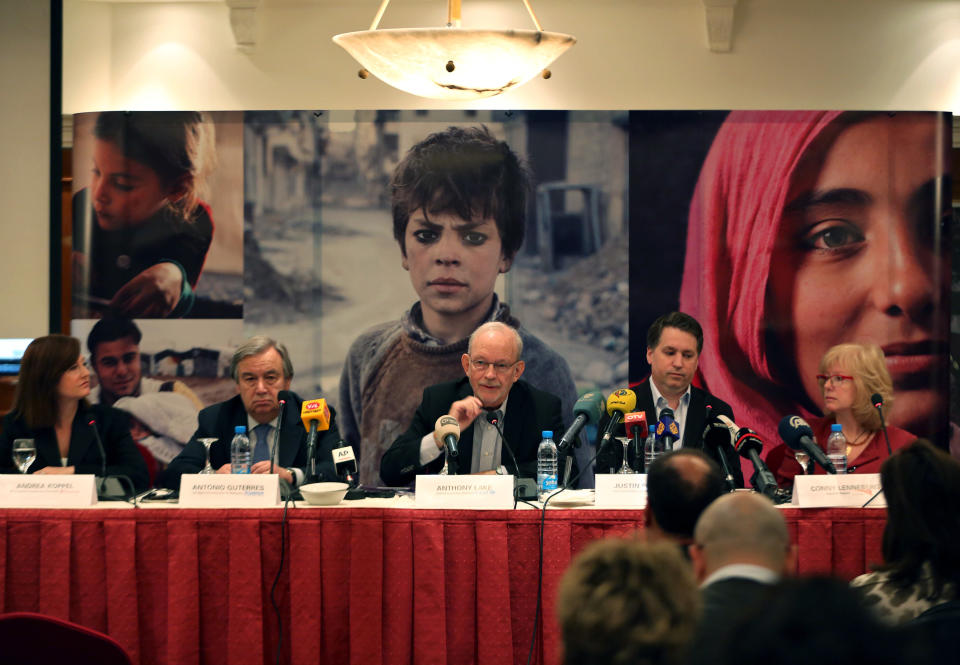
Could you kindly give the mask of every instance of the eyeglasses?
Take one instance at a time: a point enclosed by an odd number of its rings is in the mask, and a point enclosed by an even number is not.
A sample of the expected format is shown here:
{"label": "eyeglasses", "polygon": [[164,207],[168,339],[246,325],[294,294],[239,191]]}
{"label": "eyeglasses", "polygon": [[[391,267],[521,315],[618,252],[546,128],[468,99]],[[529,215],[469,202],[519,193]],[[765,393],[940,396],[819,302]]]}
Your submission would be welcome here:
{"label": "eyeglasses", "polygon": [[828,383],[833,387],[837,387],[843,385],[845,382],[854,380],[852,376],[836,374],[832,375],[828,375],[818,374],[816,377],[821,385]]}
{"label": "eyeglasses", "polygon": [[485,373],[488,367],[492,366],[497,374],[505,374],[520,361],[515,361],[512,363],[496,363],[470,358],[470,365],[473,370],[481,373]]}

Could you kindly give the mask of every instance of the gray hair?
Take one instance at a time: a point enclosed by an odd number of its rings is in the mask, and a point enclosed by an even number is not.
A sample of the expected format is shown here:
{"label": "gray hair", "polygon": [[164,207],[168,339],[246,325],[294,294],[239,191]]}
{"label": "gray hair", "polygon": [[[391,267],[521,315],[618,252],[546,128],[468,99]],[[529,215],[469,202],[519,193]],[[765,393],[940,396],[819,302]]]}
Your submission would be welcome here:
{"label": "gray hair", "polygon": [[720,565],[735,561],[738,554],[748,553],[761,557],[772,566],[779,567],[783,565],[790,546],[789,532],[783,516],[769,499],[756,493],[735,492],[718,498],[707,507],[696,524],[694,535],[695,543],[703,548],[705,556],[713,563]]}
{"label": "gray hair", "polygon": [[238,364],[245,359],[262,353],[272,348],[277,350],[281,357],[284,377],[289,380],[295,375],[288,351],[284,345],[265,335],[255,335],[244,342],[234,351],[230,365],[230,375],[235,382],[239,381],[238,374]]}
{"label": "gray hair", "polygon": [[488,332],[499,332],[511,335],[514,341],[516,349],[516,359],[520,360],[522,356],[523,346],[523,341],[517,329],[513,327],[498,321],[491,321],[483,324],[476,328],[470,336],[468,344],[468,355],[472,353],[475,340],[478,336]]}

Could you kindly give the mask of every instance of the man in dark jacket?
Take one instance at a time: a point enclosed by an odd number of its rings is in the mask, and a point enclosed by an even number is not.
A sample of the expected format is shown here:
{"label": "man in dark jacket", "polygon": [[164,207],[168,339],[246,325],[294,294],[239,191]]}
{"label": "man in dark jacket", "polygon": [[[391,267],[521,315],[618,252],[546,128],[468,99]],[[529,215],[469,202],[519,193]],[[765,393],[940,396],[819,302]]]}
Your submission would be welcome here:
{"label": "man in dark jacket", "polygon": [[[284,481],[296,488],[304,480],[307,463],[307,434],[300,417],[302,400],[289,389],[294,370],[285,346],[265,336],[254,336],[238,347],[231,361],[231,374],[237,384],[239,394],[231,399],[203,409],[199,415],[198,429],[182,452],[172,461],[163,478],[163,485],[178,489],[181,473],[199,473],[205,464],[206,454],[200,438],[216,437],[217,441],[210,446],[210,463],[217,473],[231,473],[230,446],[236,426],[246,426],[253,448],[251,473],[270,473],[273,448],[278,447],[274,472]],[[329,429],[319,433],[316,455],[318,472],[322,480],[336,480],[331,450],[339,443],[334,411],[330,409]],[[281,398],[285,403],[281,421]]]}
{"label": "man in dark jacket", "polygon": [[471,335],[467,353],[462,355],[461,362],[466,377],[458,380],[428,387],[407,431],[397,438],[381,459],[380,474],[385,484],[397,486],[410,484],[418,474],[438,473],[447,461],[443,440],[435,434],[436,420],[445,414],[455,418],[460,430],[456,473],[508,473],[524,477],[536,477],[537,451],[543,430],[551,430],[557,437],[563,430],[560,398],[537,389],[519,379],[524,370],[521,338],[515,329],[500,322],[489,322],[482,325]]}

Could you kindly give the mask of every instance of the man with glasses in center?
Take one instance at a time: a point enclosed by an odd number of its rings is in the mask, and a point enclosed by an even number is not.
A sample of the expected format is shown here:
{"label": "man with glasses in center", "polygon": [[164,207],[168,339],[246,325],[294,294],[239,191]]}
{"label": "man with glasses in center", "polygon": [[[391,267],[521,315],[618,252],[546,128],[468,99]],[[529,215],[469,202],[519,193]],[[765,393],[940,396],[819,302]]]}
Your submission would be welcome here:
{"label": "man with glasses in center", "polygon": [[457,472],[461,474],[478,473],[501,473],[536,478],[537,451],[543,430],[551,430],[556,438],[563,433],[561,402],[557,396],[537,389],[520,379],[525,367],[522,357],[522,340],[515,329],[501,322],[488,322],[477,328],[469,338],[468,352],[462,355],[461,362],[465,378],[428,387],[408,429],[396,439],[381,459],[380,474],[383,481],[390,486],[410,485],[417,475],[439,473],[447,460],[443,441],[435,433],[435,425],[441,416],[448,415],[456,419],[460,429]]}

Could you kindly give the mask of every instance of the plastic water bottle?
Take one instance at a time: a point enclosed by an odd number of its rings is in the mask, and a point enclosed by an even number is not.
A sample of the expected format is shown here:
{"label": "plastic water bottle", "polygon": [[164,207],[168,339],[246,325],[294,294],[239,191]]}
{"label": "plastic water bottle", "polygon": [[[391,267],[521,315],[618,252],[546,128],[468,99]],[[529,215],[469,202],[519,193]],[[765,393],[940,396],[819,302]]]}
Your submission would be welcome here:
{"label": "plastic water bottle", "polygon": [[542,503],[551,493],[557,489],[558,459],[557,448],[553,439],[553,432],[545,429],[542,433],[542,439],[538,449],[537,479],[539,498]]}
{"label": "plastic water bottle", "polygon": [[828,457],[834,465],[838,474],[845,474],[847,467],[847,456],[846,454],[847,440],[842,431],[842,426],[839,424],[831,424],[831,433],[827,441],[827,453]]}
{"label": "plastic water bottle", "polygon": [[246,426],[235,426],[235,434],[231,443],[231,473],[236,474],[250,474],[252,449],[250,441],[246,434]]}
{"label": "plastic water bottle", "polygon": [[667,450],[664,440],[658,440],[655,433],[656,429],[656,425],[649,425],[649,433],[644,445],[644,472],[648,474],[650,466],[654,460]]}

